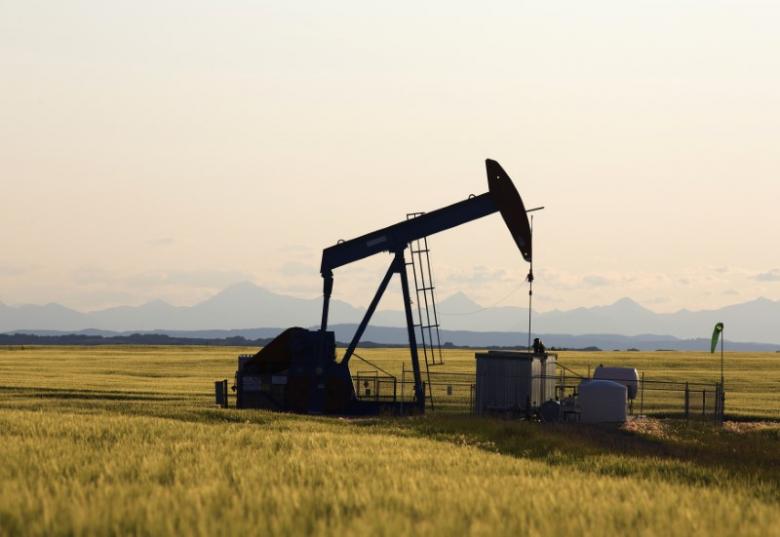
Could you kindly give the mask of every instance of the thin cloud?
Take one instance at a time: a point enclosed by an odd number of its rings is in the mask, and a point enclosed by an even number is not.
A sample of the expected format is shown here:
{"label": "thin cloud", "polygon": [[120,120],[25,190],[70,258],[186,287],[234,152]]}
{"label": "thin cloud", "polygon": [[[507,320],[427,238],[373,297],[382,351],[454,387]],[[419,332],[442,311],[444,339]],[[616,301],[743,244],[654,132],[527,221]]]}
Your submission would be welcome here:
{"label": "thin cloud", "polygon": [[5,265],[0,266],[0,277],[12,277],[21,276],[33,272],[35,268],[31,266]]}
{"label": "thin cloud", "polygon": [[295,261],[290,261],[281,266],[280,273],[286,276],[310,276],[314,277],[319,275],[319,271],[317,267],[307,264]]}
{"label": "thin cloud", "polygon": [[662,297],[658,296],[658,297],[649,298],[642,301],[644,304],[653,304],[651,305],[665,304],[669,303],[669,298],[667,297]]}
{"label": "thin cloud", "polygon": [[463,284],[472,285],[479,284],[500,282],[506,279],[507,271],[503,269],[490,269],[484,266],[475,266],[471,271],[463,271],[448,275],[446,279],[448,283]]}
{"label": "thin cloud", "polygon": [[116,274],[108,270],[97,267],[81,267],[71,271],[71,278],[74,283],[81,285],[94,285],[99,284],[106,285],[115,283],[117,279]]}
{"label": "thin cloud", "polygon": [[184,270],[152,271],[136,274],[123,279],[130,287],[165,286],[202,287],[209,288],[221,288],[241,281],[250,280],[252,276],[245,272],[224,270]]}
{"label": "thin cloud", "polygon": [[773,269],[766,272],[758,274],[753,278],[757,281],[764,282],[780,282],[780,269]]}
{"label": "thin cloud", "polygon": [[589,275],[582,278],[582,283],[588,286],[595,287],[602,287],[610,285],[613,282],[609,279],[603,276],[595,275]]}
{"label": "thin cloud", "polygon": [[162,238],[157,238],[146,241],[148,245],[161,247],[173,245],[177,241],[170,237],[160,237]]}

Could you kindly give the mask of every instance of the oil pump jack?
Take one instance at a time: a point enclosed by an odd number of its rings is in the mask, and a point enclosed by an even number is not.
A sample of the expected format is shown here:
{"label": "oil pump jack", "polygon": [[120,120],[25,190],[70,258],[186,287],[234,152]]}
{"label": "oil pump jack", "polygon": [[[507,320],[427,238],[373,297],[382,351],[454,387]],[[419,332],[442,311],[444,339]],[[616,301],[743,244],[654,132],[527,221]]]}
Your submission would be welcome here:
{"label": "oil pump jack", "polygon": [[[320,330],[312,330],[296,327],[287,329],[254,355],[240,356],[234,388],[239,408],[266,408],[304,413],[356,415],[378,413],[387,403],[359,400],[356,396],[349,369],[349,363],[372,316],[392,277],[396,274],[400,276],[414,382],[414,407],[422,413],[425,407],[425,393],[421,375],[404,252],[411,242],[498,212],[502,217],[525,261],[532,262],[531,230],[523,202],[511,179],[496,161],[487,159],[488,192],[418,216],[324,249],[320,269],[323,280],[323,304]],[[330,300],[334,283],[333,271],[348,264],[384,252],[390,253],[393,258],[341,361],[337,361],[334,332],[327,330]]]}

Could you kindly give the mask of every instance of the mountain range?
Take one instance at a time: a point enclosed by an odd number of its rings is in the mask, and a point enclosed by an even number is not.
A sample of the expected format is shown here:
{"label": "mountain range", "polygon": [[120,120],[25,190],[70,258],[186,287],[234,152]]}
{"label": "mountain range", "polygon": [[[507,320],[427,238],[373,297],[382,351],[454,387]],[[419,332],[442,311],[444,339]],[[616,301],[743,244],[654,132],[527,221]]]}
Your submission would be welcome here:
{"label": "mountain range", "polygon": [[[123,306],[88,312],[80,312],[58,304],[9,306],[0,303],[0,332],[76,332],[84,330],[118,332],[163,332],[172,334],[197,331],[222,331],[245,332],[262,326],[264,335],[286,326],[317,326],[321,316],[321,298],[304,299],[278,294],[248,282],[228,287],[210,298],[192,306],[176,306],[157,300],[138,306]],[[780,342],[780,302],[762,298],[713,310],[692,311],[684,309],[673,313],[656,313],[626,297],[610,305],[543,312],[533,311],[533,333],[581,336],[597,334],[623,336],[655,342],[708,337],[716,321],[725,322],[727,340],[772,344]],[[528,310],[521,307],[483,307],[461,292],[439,301],[437,308],[440,326],[447,331],[478,333],[508,334],[522,342],[527,338]],[[332,300],[330,312],[330,324],[350,326],[360,321],[365,310],[342,301]],[[372,330],[405,326],[404,312],[396,310],[378,310],[372,320]]]}

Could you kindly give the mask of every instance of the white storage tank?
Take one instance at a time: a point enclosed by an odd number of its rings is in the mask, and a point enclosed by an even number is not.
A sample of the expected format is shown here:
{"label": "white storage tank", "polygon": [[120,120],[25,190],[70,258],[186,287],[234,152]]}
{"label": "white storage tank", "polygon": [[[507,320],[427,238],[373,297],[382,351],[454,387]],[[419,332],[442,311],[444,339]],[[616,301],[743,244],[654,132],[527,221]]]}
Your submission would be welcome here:
{"label": "white storage tank", "polygon": [[625,385],[627,389],[628,398],[632,400],[636,398],[638,392],[639,376],[637,369],[625,367],[607,367],[600,365],[595,369],[593,379],[610,380]]}
{"label": "white storage tank", "polygon": [[625,422],[627,415],[627,387],[622,383],[606,380],[585,380],[579,384],[578,401],[581,413],[580,420],[585,423]]}

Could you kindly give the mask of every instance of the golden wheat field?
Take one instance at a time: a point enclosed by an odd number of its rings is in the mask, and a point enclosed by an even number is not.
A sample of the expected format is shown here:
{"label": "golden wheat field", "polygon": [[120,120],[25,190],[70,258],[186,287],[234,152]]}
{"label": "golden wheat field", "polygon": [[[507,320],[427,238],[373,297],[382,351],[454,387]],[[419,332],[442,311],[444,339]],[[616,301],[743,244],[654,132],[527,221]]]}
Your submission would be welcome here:
{"label": "golden wheat field", "polygon": [[[645,418],[617,427],[535,423],[438,412],[416,417],[347,419],[288,415],[255,410],[217,409],[213,404],[213,381],[233,375],[236,355],[248,349],[216,347],[40,347],[0,351],[0,535],[489,535],[762,535],[780,535],[780,373],[780,355],[727,353],[727,412],[733,419],[720,428],[708,421]],[[652,378],[715,382],[719,374],[717,356],[692,353],[560,353],[560,361],[576,371],[613,363],[633,365]],[[404,349],[367,349],[359,354],[395,374],[407,358]],[[473,351],[447,350],[441,371],[473,371]]]}

